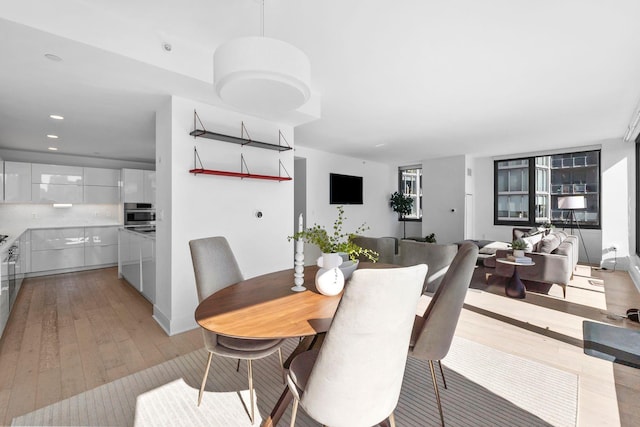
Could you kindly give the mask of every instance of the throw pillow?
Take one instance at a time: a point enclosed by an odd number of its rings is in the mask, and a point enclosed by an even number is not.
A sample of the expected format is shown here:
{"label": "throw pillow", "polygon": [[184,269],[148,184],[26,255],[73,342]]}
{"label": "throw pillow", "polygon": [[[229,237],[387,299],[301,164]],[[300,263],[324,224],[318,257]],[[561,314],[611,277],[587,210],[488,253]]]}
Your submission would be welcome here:
{"label": "throw pillow", "polygon": [[539,246],[539,252],[546,253],[550,253],[556,249],[560,244],[560,238],[555,232],[546,236],[540,241]]}
{"label": "throw pillow", "polygon": [[539,252],[539,244],[543,238],[543,234],[539,233],[536,234],[531,236],[526,237],[522,237],[527,246],[525,249],[525,252]]}

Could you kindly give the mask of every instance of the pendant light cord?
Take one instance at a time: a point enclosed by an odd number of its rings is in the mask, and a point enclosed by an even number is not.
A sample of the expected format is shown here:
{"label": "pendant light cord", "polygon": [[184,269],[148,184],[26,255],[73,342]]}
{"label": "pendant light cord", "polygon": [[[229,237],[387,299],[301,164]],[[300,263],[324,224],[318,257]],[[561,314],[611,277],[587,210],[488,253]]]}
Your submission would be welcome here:
{"label": "pendant light cord", "polygon": [[261,3],[261,36],[264,37],[264,0],[262,0]]}

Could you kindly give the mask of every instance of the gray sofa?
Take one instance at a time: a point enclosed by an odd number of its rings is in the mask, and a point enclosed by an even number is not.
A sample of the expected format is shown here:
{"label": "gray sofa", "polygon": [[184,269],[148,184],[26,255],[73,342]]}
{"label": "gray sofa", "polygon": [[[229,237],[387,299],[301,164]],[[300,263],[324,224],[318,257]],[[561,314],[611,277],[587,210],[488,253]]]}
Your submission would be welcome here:
{"label": "gray sofa", "polygon": [[[423,288],[423,292],[433,293],[439,285],[450,264],[457,253],[458,247],[456,244],[446,245],[408,240],[401,240],[399,243],[396,238],[390,237],[373,237],[357,236],[353,238],[353,242],[361,247],[373,250],[379,253],[379,262],[404,266],[410,266],[424,263],[428,265],[428,270]],[[362,261],[367,261],[367,258],[361,258]]]}
{"label": "gray sofa", "polygon": [[[535,265],[518,268],[518,274],[522,280],[560,285],[566,298],[566,287],[572,278],[578,261],[579,249],[578,237],[574,235],[569,235],[563,231],[557,231],[546,235],[522,236],[521,238],[531,244],[531,249],[524,254],[532,259]],[[512,277],[515,266],[496,262],[496,258],[505,258],[513,252],[510,250],[498,249],[495,254],[495,258],[486,258],[483,264],[487,267],[494,267],[493,274],[505,277]]]}

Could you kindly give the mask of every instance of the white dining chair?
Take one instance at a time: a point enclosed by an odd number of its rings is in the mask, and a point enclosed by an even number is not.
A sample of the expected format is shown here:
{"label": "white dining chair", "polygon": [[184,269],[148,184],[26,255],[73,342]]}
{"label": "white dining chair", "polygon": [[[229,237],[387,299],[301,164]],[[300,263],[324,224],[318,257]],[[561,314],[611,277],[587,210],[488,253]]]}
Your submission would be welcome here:
{"label": "white dining chair", "polygon": [[287,381],[294,398],[291,426],[295,425],[298,406],[302,407],[307,414],[324,425],[335,427],[347,427],[372,426],[389,418],[391,425],[395,425],[393,413],[398,401],[406,364],[409,340],[417,306],[428,267],[424,265],[392,269],[368,269],[356,270],[348,283],[321,348],[299,354],[291,361]]}

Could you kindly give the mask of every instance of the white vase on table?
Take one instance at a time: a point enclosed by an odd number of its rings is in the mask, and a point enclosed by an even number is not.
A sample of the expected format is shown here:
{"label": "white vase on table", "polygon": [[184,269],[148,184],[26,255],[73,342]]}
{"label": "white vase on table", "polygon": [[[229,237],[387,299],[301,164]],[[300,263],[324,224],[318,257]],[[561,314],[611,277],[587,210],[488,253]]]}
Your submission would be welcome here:
{"label": "white vase on table", "polygon": [[324,295],[331,296],[339,294],[343,290],[345,281],[343,272],[339,268],[343,261],[342,257],[336,253],[323,253],[321,257],[318,259],[317,264],[320,268],[316,274],[315,280],[317,291]]}
{"label": "white vase on table", "polygon": [[513,256],[517,258],[520,258],[525,256],[525,251],[523,250],[513,250]]}

